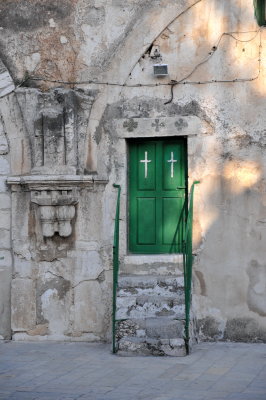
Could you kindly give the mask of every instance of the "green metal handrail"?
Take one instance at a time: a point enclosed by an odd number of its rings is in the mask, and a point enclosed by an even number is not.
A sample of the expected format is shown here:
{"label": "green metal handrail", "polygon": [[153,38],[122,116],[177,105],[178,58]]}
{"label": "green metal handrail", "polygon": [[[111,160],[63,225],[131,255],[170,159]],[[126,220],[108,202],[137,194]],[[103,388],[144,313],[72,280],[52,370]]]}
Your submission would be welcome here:
{"label": "green metal handrail", "polygon": [[116,343],[116,308],[117,286],[118,282],[119,264],[119,226],[120,204],[120,200],[121,186],[119,185],[113,184],[113,187],[118,189],[117,203],[116,208],[115,224],[114,231],[113,254],[113,301],[112,324],[112,352],[115,353],[117,352]]}
{"label": "green metal handrail", "polygon": [[185,300],[185,333],[184,337],[186,349],[187,354],[189,354],[189,344],[190,336],[189,332],[190,322],[191,295],[192,277],[192,271],[193,257],[192,250],[193,228],[193,209],[194,193],[194,189],[195,185],[201,183],[198,181],[194,181],[192,185],[189,197],[188,212],[187,214],[183,238],[183,244],[182,248],[183,258],[184,278]]}

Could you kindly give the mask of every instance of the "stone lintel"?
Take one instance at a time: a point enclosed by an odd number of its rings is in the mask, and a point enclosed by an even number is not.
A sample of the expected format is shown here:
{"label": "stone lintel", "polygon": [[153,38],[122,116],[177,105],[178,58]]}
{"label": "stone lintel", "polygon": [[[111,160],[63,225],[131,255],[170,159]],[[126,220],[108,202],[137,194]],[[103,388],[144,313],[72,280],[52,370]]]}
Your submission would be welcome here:
{"label": "stone lintel", "polygon": [[205,121],[196,116],[187,116],[177,115],[174,117],[140,118],[115,119],[115,123],[116,128],[119,137],[124,138],[150,137],[173,136],[195,136],[201,134],[209,134],[213,132],[209,124]]}

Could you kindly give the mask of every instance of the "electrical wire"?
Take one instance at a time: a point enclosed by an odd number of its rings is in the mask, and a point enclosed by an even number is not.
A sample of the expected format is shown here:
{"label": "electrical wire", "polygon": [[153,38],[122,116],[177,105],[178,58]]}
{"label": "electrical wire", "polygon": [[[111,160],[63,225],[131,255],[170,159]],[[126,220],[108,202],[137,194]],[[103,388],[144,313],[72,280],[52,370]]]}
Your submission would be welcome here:
{"label": "electrical wire", "polygon": [[[260,29],[256,31],[232,32],[225,32],[221,34],[218,40],[206,57],[200,62],[185,76],[181,79],[177,81],[172,81],[165,83],[159,83],[133,84],[113,82],[89,80],[79,81],[67,81],[35,76],[27,76],[23,81],[19,83],[13,91],[20,87],[29,81],[40,81],[52,83],[56,83],[66,85],[94,85],[111,86],[133,88],[149,87],[170,86],[171,88],[171,94],[170,99],[163,104],[168,104],[172,102],[174,94],[173,91],[174,87],[181,84],[186,85],[198,85],[220,83],[229,83],[250,82],[255,80],[259,78],[261,71],[261,56],[262,48],[261,29]],[[242,43],[247,43],[255,40],[260,32],[259,55],[258,63],[259,61],[258,73],[255,77],[247,78],[223,79],[216,79],[201,81],[192,81],[188,80],[200,66],[208,62],[213,56],[219,47],[223,37],[226,36],[232,37],[235,40]],[[250,33],[256,33],[252,38],[245,40],[239,39],[234,35],[243,34],[247,34]]]}
{"label": "electrical wire", "polygon": [[[251,33],[255,31],[243,32],[225,32],[221,34],[218,40],[216,45],[212,47],[211,52],[209,52],[208,56],[195,66],[190,73],[178,81],[172,82],[171,89],[171,94],[170,99],[163,104],[168,104],[172,102],[174,93],[173,92],[173,88],[177,85],[182,83],[189,84],[200,84],[223,83],[229,83],[244,82],[253,81],[259,78],[261,70],[261,50],[262,46],[261,41],[261,29],[256,31],[256,35],[250,39],[246,40],[242,40],[235,37],[234,34]],[[259,55],[259,60],[258,58],[259,63],[258,74],[253,78],[237,78],[229,80],[226,79],[224,80],[215,79],[211,80],[194,82],[192,81],[185,81],[190,78],[199,67],[209,61],[214,54],[217,50],[224,36],[228,36],[233,38],[235,40],[242,43],[246,43],[251,41],[255,39],[260,32]]]}

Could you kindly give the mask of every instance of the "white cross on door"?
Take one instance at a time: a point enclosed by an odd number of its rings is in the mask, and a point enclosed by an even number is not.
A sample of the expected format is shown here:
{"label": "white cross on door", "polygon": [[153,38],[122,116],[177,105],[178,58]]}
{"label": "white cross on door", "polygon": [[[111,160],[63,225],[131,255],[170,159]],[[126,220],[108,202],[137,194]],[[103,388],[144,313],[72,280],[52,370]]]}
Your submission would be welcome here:
{"label": "white cross on door", "polygon": [[145,180],[148,176],[148,163],[152,162],[150,161],[152,160],[148,160],[148,153],[149,152],[145,151],[145,158],[144,160],[140,160],[140,162],[145,164]]}
{"label": "white cross on door", "polygon": [[171,159],[166,161],[169,163],[171,163],[171,178],[175,177],[174,176],[174,163],[175,163],[178,161],[174,159],[174,155],[172,151],[171,153]]}

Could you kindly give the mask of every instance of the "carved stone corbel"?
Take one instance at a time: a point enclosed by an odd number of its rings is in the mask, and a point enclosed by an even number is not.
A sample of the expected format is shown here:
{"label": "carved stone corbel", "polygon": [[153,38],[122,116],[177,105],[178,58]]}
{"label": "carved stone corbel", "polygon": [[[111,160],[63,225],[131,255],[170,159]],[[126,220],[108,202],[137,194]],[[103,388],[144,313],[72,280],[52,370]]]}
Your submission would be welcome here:
{"label": "carved stone corbel", "polygon": [[39,206],[41,226],[42,226],[42,233],[44,237],[52,237],[56,232],[62,237],[67,237],[71,235],[72,231],[71,222],[75,216],[75,206],[78,202],[78,198],[75,189],[67,190],[56,190],[37,190],[31,193],[31,201]]}

